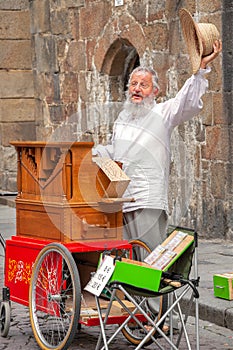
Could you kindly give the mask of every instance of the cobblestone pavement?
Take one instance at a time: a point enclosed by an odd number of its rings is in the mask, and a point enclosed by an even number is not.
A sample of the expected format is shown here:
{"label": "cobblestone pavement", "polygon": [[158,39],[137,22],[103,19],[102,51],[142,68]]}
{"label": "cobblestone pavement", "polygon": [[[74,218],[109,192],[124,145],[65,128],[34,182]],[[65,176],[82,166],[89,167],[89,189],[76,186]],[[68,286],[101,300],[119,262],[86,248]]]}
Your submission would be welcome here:
{"label": "cobblestone pavement", "polygon": [[[11,350],[37,350],[39,347],[34,338],[29,319],[29,311],[27,307],[13,302],[12,305],[12,319],[9,333],[7,338],[0,338],[0,350],[10,349]],[[217,326],[216,324],[200,320],[200,350],[233,350],[233,331],[229,329]],[[69,350],[94,350],[96,345],[97,340],[99,333],[99,327],[82,327],[80,331],[78,331],[72,344]],[[14,209],[12,209],[12,215],[8,216],[10,208],[5,209],[1,205],[0,218],[0,232],[4,232],[4,237],[8,239],[15,230],[15,226]],[[109,350],[117,350],[134,349],[135,347],[128,342],[124,336],[120,333],[111,345]],[[0,301],[2,297],[2,287],[4,283],[4,251],[0,244]],[[191,336],[192,349],[195,349],[195,324],[193,318],[189,318],[188,325],[188,331]],[[182,341],[179,347],[180,350],[184,350],[187,349],[187,345]],[[159,348],[154,344],[152,344],[145,349],[151,350]],[[109,327],[107,334],[111,334],[116,325]],[[164,346],[164,349],[170,349],[170,347],[161,340],[160,344]]]}
{"label": "cobblestone pavement", "polygon": [[[30,325],[28,308],[13,302],[12,309],[12,320],[8,338],[0,338],[0,349],[3,350],[7,349],[10,350],[40,350],[33,336],[32,330]],[[233,350],[233,336],[232,331],[206,322],[200,321],[200,350]],[[99,327],[84,327],[79,331],[78,331],[72,344],[69,349],[72,350],[94,350],[96,345],[97,340],[99,333]],[[109,350],[119,350],[134,349],[135,347],[128,342],[121,333],[120,333],[114,342],[110,345]],[[191,341],[192,349],[195,349],[194,320],[195,319],[191,318],[188,324],[188,329],[191,335]],[[187,344],[183,341],[178,349],[183,350],[187,349]],[[149,350],[156,349],[159,348],[153,344],[145,348]],[[163,344],[164,349],[170,349],[169,347],[162,339],[159,344]],[[108,335],[112,333],[114,326],[109,326]]]}

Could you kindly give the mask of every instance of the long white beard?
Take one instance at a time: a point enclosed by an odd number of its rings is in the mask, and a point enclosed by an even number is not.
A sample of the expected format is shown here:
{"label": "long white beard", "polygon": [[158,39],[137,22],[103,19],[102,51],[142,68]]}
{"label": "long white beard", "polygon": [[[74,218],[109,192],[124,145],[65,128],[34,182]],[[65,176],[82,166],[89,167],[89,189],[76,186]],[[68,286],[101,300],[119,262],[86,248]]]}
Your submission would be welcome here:
{"label": "long white beard", "polygon": [[132,118],[139,118],[144,117],[150,112],[154,105],[154,95],[152,94],[144,98],[143,99],[140,103],[136,103],[132,101],[130,96],[128,92],[127,93],[127,97],[125,102],[124,103],[124,110],[131,115]]}

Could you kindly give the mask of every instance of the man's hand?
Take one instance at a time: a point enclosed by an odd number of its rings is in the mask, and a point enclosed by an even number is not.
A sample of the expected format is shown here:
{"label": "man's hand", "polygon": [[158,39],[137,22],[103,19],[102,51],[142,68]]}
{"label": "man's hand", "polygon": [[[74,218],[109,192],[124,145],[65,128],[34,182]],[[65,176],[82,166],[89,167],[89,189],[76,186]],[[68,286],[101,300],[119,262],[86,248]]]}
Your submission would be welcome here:
{"label": "man's hand", "polygon": [[217,57],[222,50],[222,44],[221,40],[216,40],[213,45],[213,51],[210,55],[203,57],[201,61],[200,68],[205,69],[207,65]]}

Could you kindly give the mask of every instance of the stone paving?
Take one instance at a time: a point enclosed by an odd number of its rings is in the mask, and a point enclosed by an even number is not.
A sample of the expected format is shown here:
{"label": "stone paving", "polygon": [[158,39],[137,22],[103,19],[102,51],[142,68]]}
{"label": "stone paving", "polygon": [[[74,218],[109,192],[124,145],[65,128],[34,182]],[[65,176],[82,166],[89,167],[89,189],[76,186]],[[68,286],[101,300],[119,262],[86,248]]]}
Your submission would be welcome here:
{"label": "stone paving", "polygon": [[[12,320],[8,336],[7,338],[0,338],[0,350],[10,349],[11,350],[37,350],[39,347],[34,338],[29,319],[29,311],[27,307],[13,302],[12,305]],[[233,349],[233,331],[224,327],[221,327],[215,324],[214,315],[212,320],[206,321],[200,320],[200,349],[205,350],[228,350]],[[78,331],[72,344],[69,350],[94,350],[96,345],[97,340],[99,333],[99,327],[82,327],[80,331]],[[5,238],[10,238],[11,235],[15,233],[15,209],[0,205],[0,232],[3,233]],[[133,349],[136,347],[128,342],[121,333],[120,333],[111,345],[109,350],[118,350]],[[0,244],[0,300],[1,298],[4,275],[4,251]],[[194,319],[190,316],[188,323],[188,328],[191,338],[192,349],[195,349],[195,326]],[[207,245],[200,257],[202,261],[209,252]],[[182,341],[179,347],[180,350],[184,350],[187,349],[187,345]],[[116,325],[108,327],[107,335],[111,334]],[[164,346],[164,349],[169,349],[171,348],[160,339],[160,344]],[[157,349],[159,348],[154,344],[147,347],[148,350]],[[210,285],[210,281],[207,277],[203,284]],[[226,301],[227,305],[233,306],[233,301],[231,302]],[[218,300],[219,304],[223,305],[224,301],[222,303]],[[203,308],[201,304],[199,308]]]}
{"label": "stone paving", "polygon": [[[13,303],[12,308],[12,321],[8,337],[0,339],[0,350],[8,349],[9,350],[37,350],[39,347],[34,338],[30,324],[28,308],[18,304]],[[204,321],[200,321],[200,350],[233,350],[233,336],[232,331],[229,330]],[[72,350],[94,350],[96,345],[97,340],[99,333],[99,327],[84,327],[79,331],[78,331],[72,344],[69,349]],[[128,342],[121,333],[120,333],[111,345],[109,350],[120,350],[133,349],[136,347]],[[191,319],[188,324],[188,329],[191,335],[191,341],[192,349],[195,349],[194,318],[189,318]],[[181,350],[187,349],[186,342],[182,341],[179,348]],[[165,349],[170,349],[168,345],[160,339],[160,344],[164,346]],[[153,344],[147,347],[148,350],[157,349],[159,348]],[[109,326],[108,335],[112,333],[113,329],[117,326]]]}

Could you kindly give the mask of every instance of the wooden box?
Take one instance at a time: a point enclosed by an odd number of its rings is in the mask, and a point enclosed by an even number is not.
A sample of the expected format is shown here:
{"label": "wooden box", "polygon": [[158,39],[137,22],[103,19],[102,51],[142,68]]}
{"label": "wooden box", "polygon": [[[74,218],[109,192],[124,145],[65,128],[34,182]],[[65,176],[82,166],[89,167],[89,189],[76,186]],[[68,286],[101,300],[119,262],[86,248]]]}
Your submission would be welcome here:
{"label": "wooden box", "polygon": [[94,157],[93,160],[98,166],[106,176],[108,180],[107,186],[104,190],[103,192],[103,196],[109,198],[113,198],[122,197],[130,181],[129,177],[124,173],[123,172],[117,163],[112,161],[111,159],[102,157]]}
{"label": "wooden box", "polygon": [[185,229],[178,228],[180,229],[176,229],[159,245],[143,260],[153,267],[163,271],[167,271],[182,255],[194,242],[194,236],[188,233],[192,232]]}
{"label": "wooden box", "polygon": [[231,273],[217,274],[213,276],[214,288],[214,296],[217,297],[229,300],[233,300],[233,272],[229,272]]}
{"label": "wooden box", "polygon": [[162,274],[162,270],[157,270],[153,268],[146,263],[128,259],[123,258],[121,261],[116,260],[115,264],[115,268],[112,276],[109,283],[116,281],[130,285],[134,287],[143,288],[147,290],[154,291],[154,292],[158,291]]}
{"label": "wooden box", "polygon": [[[138,288],[143,288],[147,290],[155,292],[159,291],[162,274],[162,271],[166,271],[180,258],[182,258],[183,253],[192,245],[194,241],[194,237],[186,232],[180,230],[174,230],[169,236],[161,245],[166,250],[171,250],[174,254],[172,258],[167,260],[168,261],[163,261],[164,266],[158,266],[153,262],[161,258],[165,252],[159,253],[160,257],[157,257],[158,253],[156,247],[143,262],[122,258],[121,261],[116,260],[115,264],[115,268],[112,276],[111,277],[110,282],[118,281]],[[182,235],[182,237],[178,237]]]}
{"label": "wooden box", "polygon": [[16,231],[17,235],[49,239],[67,242],[81,240],[91,240],[122,239],[122,219],[121,202],[111,205],[100,205],[109,185],[109,178],[92,159],[93,142],[77,142],[73,143],[63,142],[56,143],[36,142],[12,142],[18,152],[18,169],[17,176],[18,194],[16,200]]}

